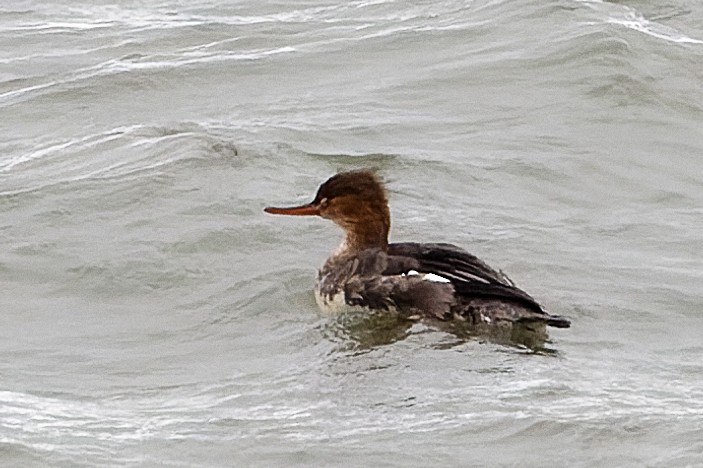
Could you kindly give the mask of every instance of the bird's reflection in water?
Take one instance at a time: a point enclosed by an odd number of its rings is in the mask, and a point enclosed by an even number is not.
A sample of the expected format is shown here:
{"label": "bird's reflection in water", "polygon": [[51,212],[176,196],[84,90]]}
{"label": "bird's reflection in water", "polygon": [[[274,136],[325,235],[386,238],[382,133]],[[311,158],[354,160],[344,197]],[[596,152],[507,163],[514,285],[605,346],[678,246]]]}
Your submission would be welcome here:
{"label": "bird's reflection in water", "polygon": [[346,349],[363,351],[394,343],[404,339],[410,334],[410,330],[415,322],[402,317],[396,313],[384,311],[371,311],[367,312],[349,312],[340,314],[327,321],[324,327],[325,335],[334,341],[341,342]]}
{"label": "bird's reflection in water", "polygon": [[514,326],[504,329],[497,327],[477,327],[462,320],[444,321],[427,319],[415,320],[394,312],[393,311],[355,311],[342,313],[326,321],[323,327],[323,334],[330,339],[339,343],[344,350],[362,352],[401,341],[411,335],[431,331],[442,331],[451,337],[440,340],[431,347],[438,349],[451,349],[462,345],[471,340],[483,341],[506,346],[530,353],[550,355],[558,354],[556,350],[546,347],[550,342],[543,328],[535,330],[528,326]]}

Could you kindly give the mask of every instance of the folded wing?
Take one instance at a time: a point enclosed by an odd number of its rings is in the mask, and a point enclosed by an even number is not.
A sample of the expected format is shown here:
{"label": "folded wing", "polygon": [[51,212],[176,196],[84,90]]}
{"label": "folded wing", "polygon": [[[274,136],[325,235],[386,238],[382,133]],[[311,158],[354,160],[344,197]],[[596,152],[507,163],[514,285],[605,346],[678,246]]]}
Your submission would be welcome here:
{"label": "folded wing", "polygon": [[447,279],[451,282],[455,289],[457,295],[469,298],[488,298],[512,301],[522,305],[536,312],[546,313],[536,300],[519,288],[503,273],[492,268],[480,259],[460,248],[451,244],[441,243],[395,243],[388,246],[388,264],[384,273],[388,275],[406,273],[412,269],[420,273],[431,273]]}

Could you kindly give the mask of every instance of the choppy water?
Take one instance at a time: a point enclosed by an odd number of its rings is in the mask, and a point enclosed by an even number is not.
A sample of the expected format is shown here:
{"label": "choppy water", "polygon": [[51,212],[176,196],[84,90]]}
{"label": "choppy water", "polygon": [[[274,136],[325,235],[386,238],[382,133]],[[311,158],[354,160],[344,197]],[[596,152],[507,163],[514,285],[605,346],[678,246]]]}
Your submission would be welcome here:
{"label": "choppy water", "polygon": [[[97,2],[5,0],[0,13],[0,465],[26,466],[703,466],[703,4],[696,1],[399,1]],[[382,329],[358,329],[318,314],[311,292],[315,269],[340,239],[336,227],[321,220],[271,218],[260,211],[268,204],[308,200],[320,182],[339,169],[379,167],[391,190],[395,240],[445,240],[465,247],[505,271],[555,313],[572,318],[572,329],[552,332],[553,357],[475,340],[461,342],[441,331],[417,325],[407,336],[391,336]]]}

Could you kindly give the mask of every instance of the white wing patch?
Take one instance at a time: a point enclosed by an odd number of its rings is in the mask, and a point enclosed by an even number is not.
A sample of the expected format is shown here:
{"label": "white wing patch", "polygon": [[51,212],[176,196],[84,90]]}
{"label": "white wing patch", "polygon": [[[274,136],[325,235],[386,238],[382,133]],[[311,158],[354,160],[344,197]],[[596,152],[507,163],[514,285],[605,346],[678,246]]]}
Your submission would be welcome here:
{"label": "white wing patch", "polygon": [[420,273],[414,270],[410,270],[405,274],[400,275],[403,276],[418,276],[418,275],[422,276],[422,280],[426,281],[442,283],[450,283],[450,280],[439,275],[433,273],[429,273],[421,275]]}
{"label": "white wing patch", "polygon": [[423,279],[426,281],[436,282],[443,283],[448,283],[452,282],[448,279],[433,273],[427,273],[429,274],[425,274]]}

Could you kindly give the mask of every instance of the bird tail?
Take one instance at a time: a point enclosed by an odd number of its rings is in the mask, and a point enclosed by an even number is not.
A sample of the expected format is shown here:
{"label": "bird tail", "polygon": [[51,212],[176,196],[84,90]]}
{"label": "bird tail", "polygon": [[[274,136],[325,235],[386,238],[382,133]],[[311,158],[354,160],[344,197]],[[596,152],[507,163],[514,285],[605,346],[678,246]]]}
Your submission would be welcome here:
{"label": "bird tail", "polygon": [[548,315],[544,318],[547,325],[557,328],[569,328],[571,325],[571,321],[564,317],[555,315]]}
{"label": "bird tail", "polygon": [[535,314],[528,317],[523,317],[518,320],[518,322],[533,322],[544,323],[549,326],[557,328],[569,328],[571,325],[571,321],[564,317],[546,313],[542,314]]}

